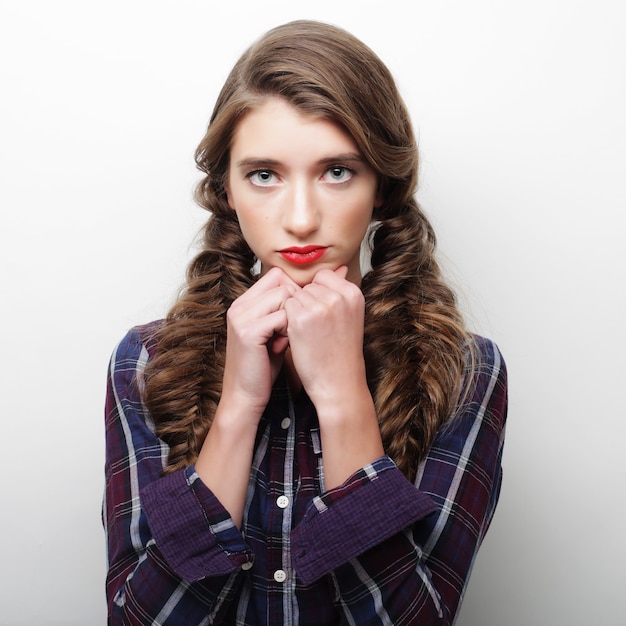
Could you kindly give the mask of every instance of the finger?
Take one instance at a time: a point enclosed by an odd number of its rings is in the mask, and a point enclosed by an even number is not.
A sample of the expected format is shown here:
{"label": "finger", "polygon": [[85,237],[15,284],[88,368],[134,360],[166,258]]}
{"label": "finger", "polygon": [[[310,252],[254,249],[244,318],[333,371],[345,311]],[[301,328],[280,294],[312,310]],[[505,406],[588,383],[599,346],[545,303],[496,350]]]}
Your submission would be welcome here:
{"label": "finger", "polygon": [[285,300],[284,309],[289,317],[289,313],[302,308],[311,309],[323,298],[323,294],[328,289],[319,285],[316,286],[309,284],[286,301]]}
{"label": "finger", "polygon": [[326,285],[336,290],[341,285],[345,284],[348,270],[347,266],[341,266],[332,272],[332,270],[324,269],[317,272],[313,279],[311,284],[321,284]]}
{"label": "finger", "polygon": [[343,265],[339,267],[334,271],[335,275],[336,275],[343,279],[346,279],[348,272],[348,267],[345,265]]}
{"label": "finger", "polygon": [[247,289],[247,291],[237,300],[245,301],[249,301],[267,292],[277,288],[286,288],[291,293],[297,291],[300,287],[279,268],[272,268],[269,272],[261,277]]}
{"label": "finger", "polygon": [[281,285],[290,286],[296,290],[300,288],[298,284],[289,277],[281,268],[273,267],[266,273],[257,280],[257,284],[267,284],[270,286],[277,286]]}
{"label": "finger", "polygon": [[288,337],[284,336],[281,334],[277,334],[272,337],[268,343],[268,348],[269,352],[273,355],[279,355],[285,352],[289,345]]}
{"label": "finger", "polygon": [[253,343],[262,344],[267,344],[276,336],[287,336],[287,328],[288,320],[286,310],[280,310],[269,314],[259,319],[254,321],[255,328],[252,336],[256,337],[256,340],[253,339]]}
{"label": "finger", "polygon": [[283,310],[285,302],[295,294],[296,290],[290,285],[280,285],[267,290],[254,293],[247,292],[233,303],[228,313],[228,318],[231,323],[245,323],[250,320],[260,318],[276,311]]}

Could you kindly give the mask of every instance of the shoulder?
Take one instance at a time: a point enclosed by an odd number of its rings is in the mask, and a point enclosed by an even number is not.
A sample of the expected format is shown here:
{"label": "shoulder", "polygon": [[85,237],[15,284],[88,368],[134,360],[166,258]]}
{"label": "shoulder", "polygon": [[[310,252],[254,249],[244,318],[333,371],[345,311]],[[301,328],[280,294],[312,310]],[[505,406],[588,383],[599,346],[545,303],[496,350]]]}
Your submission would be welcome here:
{"label": "shoulder", "polygon": [[129,384],[138,373],[143,371],[148,360],[154,356],[156,345],[156,336],[163,323],[162,319],[148,323],[135,326],[129,329],[115,347],[111,356],[109,370],[109,376],[115,380],[117,384]]}
{"label": "shoulder", "polygon": [[131,357],[145,350],[148,356],[152,357],[155,351],[158,332],[163,326],[164,320],[157,320],[144,324],[135,326],[129,329],[122,339],[118,343],[113,354],[117,358]]}
{"label": "shoulder", "polygon": [[501,352],[497,344],[493,340],[483,336],[475,334],[470,335],[470,348],[473,349],[475,354],[479,355],[481,362],[487,365],[497,367],[504,364],[504,360]]}
{"label": "shoulder", "polygon": [[460,410],[471,408],[479,412],[487,410],[493,415],[502,427],[506,418],[508,391],[508,378],[506,364],[499,346],[491,339],[478,335],[472,335],[468,347],[468,353],[464,388],[461,393],[461,403]]}
{"label": "shoulder", "polygon": [[485,381],[493,377],[506,379],[506,364],[502,353],[499,347],[493,340],[479,335],[473,334],[470,338],[467,349],[467,359],[466,374],[475,380],[481,380]]}

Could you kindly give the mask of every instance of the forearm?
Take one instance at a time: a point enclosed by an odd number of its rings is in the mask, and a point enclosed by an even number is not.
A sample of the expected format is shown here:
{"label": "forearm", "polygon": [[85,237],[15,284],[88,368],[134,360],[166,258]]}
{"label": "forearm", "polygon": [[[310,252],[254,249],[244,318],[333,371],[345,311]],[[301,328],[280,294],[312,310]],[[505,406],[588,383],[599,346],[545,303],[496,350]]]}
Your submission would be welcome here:
{"label": "forearm", "polygon": [[382,456],[384,452],[373,401],[367,387],[365,383],[351,391],[343,391],[334,399],[317,407],[320,425],[325,483],[326,490],[338,487],[359,469],[371,463]]}
{"label": "forearm", "polygon": [[238,419],[237,412],[220,405],[195,465],[195,469],[202,481],[215,495],[229,513],[237,527],[241,527],[247,487],[249,482],[251,465],[257,426],[246,418]]}

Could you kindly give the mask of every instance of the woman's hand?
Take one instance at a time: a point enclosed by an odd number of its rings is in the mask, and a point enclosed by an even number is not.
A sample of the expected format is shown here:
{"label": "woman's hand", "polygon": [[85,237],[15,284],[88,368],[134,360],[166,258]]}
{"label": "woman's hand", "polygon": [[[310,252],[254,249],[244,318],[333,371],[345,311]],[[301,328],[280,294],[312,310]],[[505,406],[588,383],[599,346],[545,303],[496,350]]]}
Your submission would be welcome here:
{"label": "woman's hand", "polygon": [[249,480],[254,444],[258,423],[269,400],[273,383],[279,371],[288,342],[287,336],[287,316],[283,307],[286,300],[300,289],[281,269],[274,268],[261,278],[231,305],[227,313],[227,336],[226,357],[221,397],[211,426],[194,467],[202,481],[208,486],[230,514],[235,524],[241,526],[246,492]]}
{"label": "woman's hand", "polygon": [[288,337],[293,363],[302,384],[318,410],[327,403],[336,402],[357,379],[365,381],[365,369],[363,351],[364,300],[361,289],[345,279],[347,268],[343,266],[334,271],[322,270],[317,273],[313,281],[294,294],[285,304],[288,322]]}
{"label": "woman's hand", "polygon": [[367,385],[363,350],[364,298],[359,288],[345,279],[347,268],[341,267],[333,272],[329,270],[320,271],[312,282],[293,294],[285,303],[290,354],[296,371],[303,386],[316,408],[320,425],[326,489],[340,485],[355,471],[383,455],[383,448],[372,398]]}
{"label": "woman's hand", "polygon": [[227,403],[231,406],[245,405],[245,412],[258,421],[269,400],[271,389],[282,363],[284,354],[288,346],[287,329],[287,316],[284,306],[285,302],[301,288],[279,268],[273,268],[233,303],[227,313],[227,337],[226,356],[221,403]]}

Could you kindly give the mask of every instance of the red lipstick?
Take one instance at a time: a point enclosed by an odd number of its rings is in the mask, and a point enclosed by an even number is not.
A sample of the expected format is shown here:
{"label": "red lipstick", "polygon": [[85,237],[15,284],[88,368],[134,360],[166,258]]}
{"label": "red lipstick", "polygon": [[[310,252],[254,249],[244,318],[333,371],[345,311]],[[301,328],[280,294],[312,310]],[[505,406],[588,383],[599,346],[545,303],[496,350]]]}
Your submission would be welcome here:
{"label": "red lipstick", "polygon": [[292,263],[301,265],[312,263],[320,259],[325,254],[327,247],[316,245],[309,245],[305,246],[294,246],[280,250],[279,253],[284,259]]}

